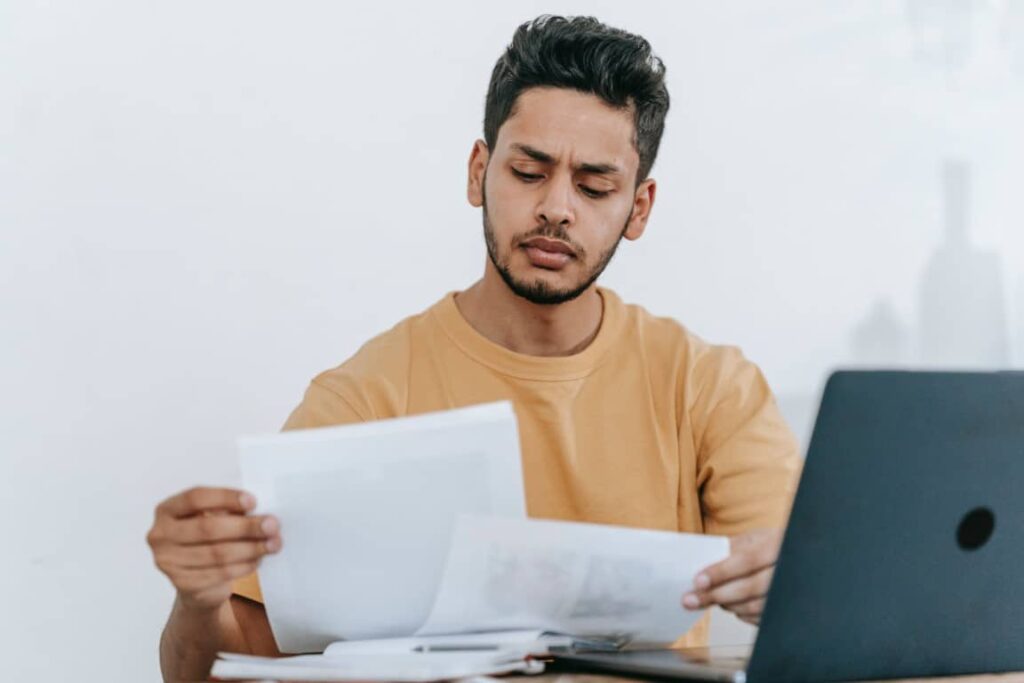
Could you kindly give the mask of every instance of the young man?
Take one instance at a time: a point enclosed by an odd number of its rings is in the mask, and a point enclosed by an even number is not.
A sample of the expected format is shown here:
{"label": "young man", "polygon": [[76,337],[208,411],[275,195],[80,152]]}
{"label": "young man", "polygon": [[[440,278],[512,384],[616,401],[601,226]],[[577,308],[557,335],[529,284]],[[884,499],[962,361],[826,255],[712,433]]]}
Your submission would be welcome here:
{"label": "young man", "polygon": [[[345,363],[316,377],[284,428],[307,428],[426,412],[503,399],[513,400],[519,423],[527,505],[530,516],[731,536],[731,557],[696,576],[697,592],[681,597],[681,610],[719,604],[751,623],[758,623],[799,468],[797,447],[759,370],[734,348],[709,345],[670,319],[655,317],[595,284],[623,237],[634,241],[644,234],[657,189],[650,175],[669,105],[662,64],[642,38],[586,18],[541,17],[520,27],[493,71],[487,96],[483,140],[475,142],[468,163],[468,200],[482,210],[487,255],[483,278],[464,291],[451,294],[368,342]],[[218,650],[276,654],[254,573],[263,555],[279,551],[285,534],[273,518],[248,515],[255,501],[242,491],[200,488],[163,501],[148,539],[158,564],[179,592],[160,646],[165,679],[203,678]],[[694,646],[706,638],[706,619],[682,640]]]}

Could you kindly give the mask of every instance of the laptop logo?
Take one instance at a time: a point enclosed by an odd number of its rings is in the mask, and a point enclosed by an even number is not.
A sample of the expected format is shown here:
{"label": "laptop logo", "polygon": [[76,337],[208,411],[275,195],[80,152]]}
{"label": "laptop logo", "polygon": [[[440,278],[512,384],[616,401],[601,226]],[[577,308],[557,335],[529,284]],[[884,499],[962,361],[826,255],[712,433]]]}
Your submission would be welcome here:
{"label": "laptop logo", "polygon": [[972,551],[978,549],[989,540],[993,532],[995,524],[994,514],[988,508],[979,507],[968,512],[960,522],[957,532],[957,540],[960,547],[966,551]]}

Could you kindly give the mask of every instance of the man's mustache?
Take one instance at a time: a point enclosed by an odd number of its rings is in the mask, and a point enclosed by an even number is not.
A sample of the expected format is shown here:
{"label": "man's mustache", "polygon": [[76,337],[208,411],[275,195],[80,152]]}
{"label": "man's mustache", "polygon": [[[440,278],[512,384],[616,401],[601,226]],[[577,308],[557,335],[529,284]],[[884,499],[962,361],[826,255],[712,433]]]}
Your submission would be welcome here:
{"label": "man's mustache", "polygon": [[556,240],[564,242],[570,246],[580,259],[585,255],[585,250],[570,237],[566,228],[561,225],[544,224],[528,232],[517,236],[515,244],[520,244],[534,238],[539,237]]}

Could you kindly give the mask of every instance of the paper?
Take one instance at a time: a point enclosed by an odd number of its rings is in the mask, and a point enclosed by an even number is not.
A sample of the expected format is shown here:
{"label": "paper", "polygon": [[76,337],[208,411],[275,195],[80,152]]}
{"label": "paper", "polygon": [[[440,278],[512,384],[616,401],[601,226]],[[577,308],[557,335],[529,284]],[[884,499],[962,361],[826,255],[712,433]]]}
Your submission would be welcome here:
{"label": "paper", "polygon": [[480,675],[512,673],[538,673],[543,670],[543,664],[512,653],[498,651],[492,652],[426,653],[404,654],[365,654],[330,657],[323,655],[309,655],[281,658],[260,657],[227,653],[222,653],[211,669],[211,676],[221,679],[279,678],[295,681],[401,681],[407,683],[418,683]]}
{"label": "paper", "polygon": [[244,487],[258,498],[258,514],[272,513],[281,520],[283,550],[264,559],[258,574],[273,634],[282,653],[319,652],[336,640],[410,636],[424,623],[435,598],[455,522],[461,513],[525,517],[519,442],[511,403],[503,402],[443,412],[343,426],[296,431],[238,440]]}
{"label": "paper", "polygon": [[418,635],[517,629],[540,629],[579,636],[623,636],[636,643],[667,644],[677,639],[696,623],[701,613],[684,610],[680,603],[683,594],[693,588],[692,580],[700,570],[729,556],[729,542],[725,537],[564,522],[465,516],[458,521],[434,607]]}

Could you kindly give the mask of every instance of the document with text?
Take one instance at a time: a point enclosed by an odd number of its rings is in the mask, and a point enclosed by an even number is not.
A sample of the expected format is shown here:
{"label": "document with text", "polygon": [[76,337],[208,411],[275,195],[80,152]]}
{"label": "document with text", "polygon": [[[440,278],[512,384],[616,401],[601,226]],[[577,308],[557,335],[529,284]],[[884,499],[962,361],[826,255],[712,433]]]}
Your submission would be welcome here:
{"label": "document with text", "polygon": [[728,556],[728,539],[724,537],[567,522],[463,516],[456,527],[436,601],[426,622],[418,631],[419,635],[537,628],[546,632],[620,643],[669,644],[693,626],[702,613],[683,610],[680,602],[699,570]]}
{"label": "document with text", "polygon": [[258,572],[264,603],[279,650],[286,653],[330,653],[351,655],[451,647],[458,634],[473,634],[475,648],[488,644],[492,633],[498,649],[518,648],[533,653],[564,636],[604,643],[669,643],[685,633],[701,615],[681,608],[680,599],[700,569],[728,556],[727,538],[582,523],[527,519],[518,436],[512,404],[504,402],[416,416],[239,439],[243,486],[258,498],[257,514],[274,514],[281,520],[282,552],[265,557]]}
{"label": "document with text", "polygon": [[526,518],[518,434],[512,404],[501,402],[435,413],[341,426],[292,431],[238,440],[243,486],[258,498],[257,514],[272,514],[280,518],[283,547],[279,554],[264,557],[259,572],[260,587],[273,633],[282,653],[319,652],[335,640],[383,638],[414,634],[428,616],[442,574],[452,532],[459,515],[466,513]]}

